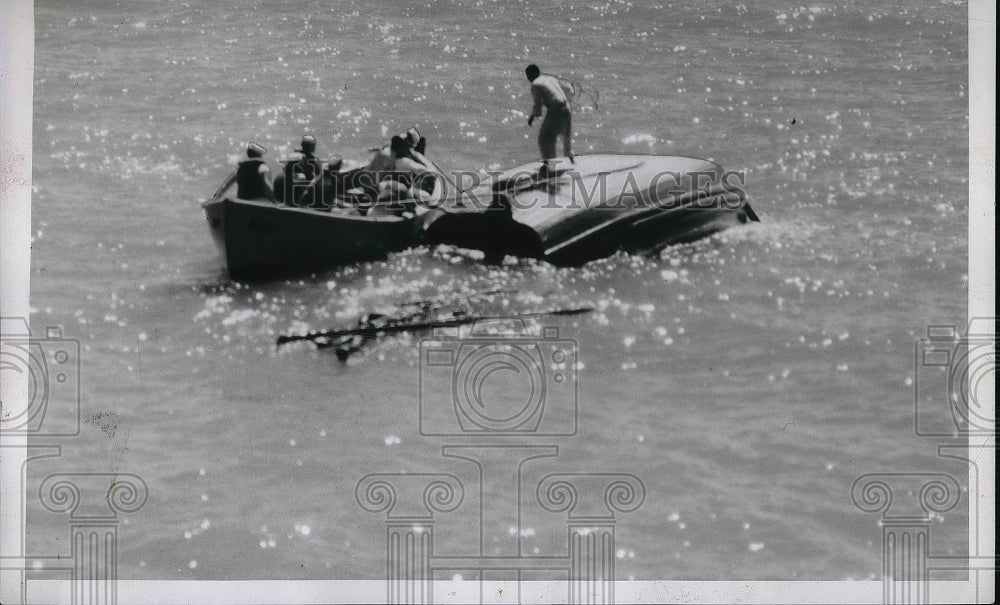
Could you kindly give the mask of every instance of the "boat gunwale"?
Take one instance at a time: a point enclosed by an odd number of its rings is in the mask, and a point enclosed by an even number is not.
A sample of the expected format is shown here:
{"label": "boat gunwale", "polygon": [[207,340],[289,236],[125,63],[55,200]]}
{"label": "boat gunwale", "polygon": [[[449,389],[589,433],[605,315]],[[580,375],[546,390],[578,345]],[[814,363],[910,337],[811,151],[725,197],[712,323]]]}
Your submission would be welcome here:
{"label": "boat gunwale", "polygon": [[252,200],[223,196],[203,201],[200,206],[204,209],[213,204],[222,204],[229,203],[236,207],[244,206],[261,210],[301,215],[302,216],[341,220],[363,223],[394,223],[414,220],[413,218],[391,215],[368,216],[357,214],[351,214],[338,212],[339,210],[350,211],[356,211],[355,209],[337,207],[323,210],[286,205],[268,201]]}

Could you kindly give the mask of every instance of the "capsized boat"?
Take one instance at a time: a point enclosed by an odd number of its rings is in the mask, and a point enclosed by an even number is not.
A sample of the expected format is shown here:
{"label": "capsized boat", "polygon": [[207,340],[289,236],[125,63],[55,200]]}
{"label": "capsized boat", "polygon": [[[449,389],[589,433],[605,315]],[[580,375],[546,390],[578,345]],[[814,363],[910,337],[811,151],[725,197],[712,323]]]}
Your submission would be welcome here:
{"label": "capsized boat", "polygon": [[[493,176],[485,185],[449,200],[427,220],[423,240],[427,243],[446,243],[481,250],[494,255],[506,253],[536,257],[557,265],[578,265],[623,251],[638,254],[654,253],[669,245],[694,241],[733,226],[759,220],[744,196],[740,174],[724,172],[720,165],[704,159],[674,156],[593,154],[576,156],[574,164],[564,157],[553,162],[553,169],[542,172],[541,162],[526,164]],[[505,196],[513,224],[497,228],[500,205],[496,203],[497,196]],[[482,209],[491,205],[493,212]]]}
{"label": "capsized boat", "polygon": [[544,174],[538,161],[497,174],[477,187],[459,192],[453,181],[439,172],[432,195],[415,211],[403,215],[376,212],[360,213],[347,198],[338,198],[327,206],[303,207],[236,198],[235,185],[218,192],[202,205],[213,237],[233,279],[250,281],[292,275],[336,266],[385,258],[389,253],[424,244],[448,244],[487,252],[487,260],[497,260],[508,254],[542,259],[556,265],[578,265],[622,251],[640,254],[655,252],[669,245],[692,241],[736,225],[758,220],[738,182],[730,182],[719,164],[703,159],[673,156],[592,154],[577,156],[573,164],[563,157]]}

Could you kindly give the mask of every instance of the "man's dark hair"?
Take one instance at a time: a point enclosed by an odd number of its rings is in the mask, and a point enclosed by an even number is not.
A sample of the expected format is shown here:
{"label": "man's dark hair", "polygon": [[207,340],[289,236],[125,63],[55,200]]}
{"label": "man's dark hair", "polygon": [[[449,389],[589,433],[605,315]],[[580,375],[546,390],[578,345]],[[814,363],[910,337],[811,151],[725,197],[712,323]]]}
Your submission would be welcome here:
{"label": "man's dark hair", "polygon": [[526,67],[525,72],[528,79],[532,81],[536,78],[541,74],[540,70],[537,65],[531,64]]}

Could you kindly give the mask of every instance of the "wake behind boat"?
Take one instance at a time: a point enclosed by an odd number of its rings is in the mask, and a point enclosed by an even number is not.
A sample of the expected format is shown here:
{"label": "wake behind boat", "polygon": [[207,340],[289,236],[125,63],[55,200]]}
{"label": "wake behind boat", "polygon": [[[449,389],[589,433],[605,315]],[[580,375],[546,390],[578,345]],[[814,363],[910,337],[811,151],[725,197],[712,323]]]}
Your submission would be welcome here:
{"label": "wake behind boat", "polygon": [[703,159],[672,156],[594,154],[577,156],[574,165],[564,160],[549,172],[541,170],[538,162],[511,169],[468,191],[447,190],[450,181],[439,172],[433,193],[420,204],[431,212],[361,212],[342,197],[326,207],[306,208],[238,198],[232,185],[202,204],[210,229],[233,279],[249,281],[300,274],[314,270],[385,258],[389,253],[424,244],[447,244],[485,251],[489,261],[508,255],[539,258],[557,265],[577,265],[622,251],[640,254],[651,253],[673,244],[696,240],[738,224],[757,220],[741,188],[727,181],[720,165]]}

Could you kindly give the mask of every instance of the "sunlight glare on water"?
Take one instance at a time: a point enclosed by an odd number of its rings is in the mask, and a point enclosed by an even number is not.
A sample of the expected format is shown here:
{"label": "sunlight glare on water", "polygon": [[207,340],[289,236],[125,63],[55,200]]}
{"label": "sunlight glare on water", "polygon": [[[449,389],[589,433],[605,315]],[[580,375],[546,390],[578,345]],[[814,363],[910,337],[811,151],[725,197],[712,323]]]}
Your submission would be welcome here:
{"label": "sunlight glare on water", "polygon": [[[965,322],[967,193],[966,7],[960,2],[839,2],[803,8],[770,2],[567,3],[341,2],[330,4],[203,2],[132,5],[104,0],[76,5],[37,5],[32,278],[33,325],[60,325],[81,342],[83,413],[114,409],[132,429],[120,470],[144,477],[151,500],[120,533],[119,576],[124,579],[380,579],[384,563],[383,519],[356,506],[353,485],[367,472],[465,472],[416,427],[421,333],[382,337],[345,363],[307,343],[275,348],[277,335],[353,325],[363,313],[389,312],[405,301],[441,298],[471,312],[486,315],[592,305],[592,314],[526,321],[529,335],[550,324],[579,347],[579,435],[559,439],[561,469],[624,471],[643,478],[647,500],[616,524],[619,578],[692,580],[872,578],[881,573],[881,528],[850,504],[850,482],[865,472],[910,469],[956,471],[913,434],[913,345],[929,324]],[[387,259],[271,283],[238,284],[227,279],[197,203],[211,195],[250,139],[265,143],[272,166],[308,131],[317,134],[320,153],[359,159],[392,134],[415,124],[429,139],[428,154],[445,169],[494,169],[532,161],[537,153],[524,65],[531,62],[598,88],[600,106],[574,115],[576,151],[702,156],[745,173],[748,197],[763,221],[645,257],[616,256],[573,269],[509,258],[502,266],[485,266],[479,254],[452,248],[407,250]],[[565,519],[537,517],[519,534],[527,552],[556,555],[565,549]],[[86,471],[110,455],[101,435],[87,425],[57,467]],[[935,525],[935,550],[965,553],[968,519],[960,506]],[[30,545],[43,550],[66,533],[65,521],[29,503]],[[464,538],[440,527],[434,538],[440,552],[460,552]],[[508,291],[463,305],[472,293]],[[485,538],[509,540],[507,524]]]}

